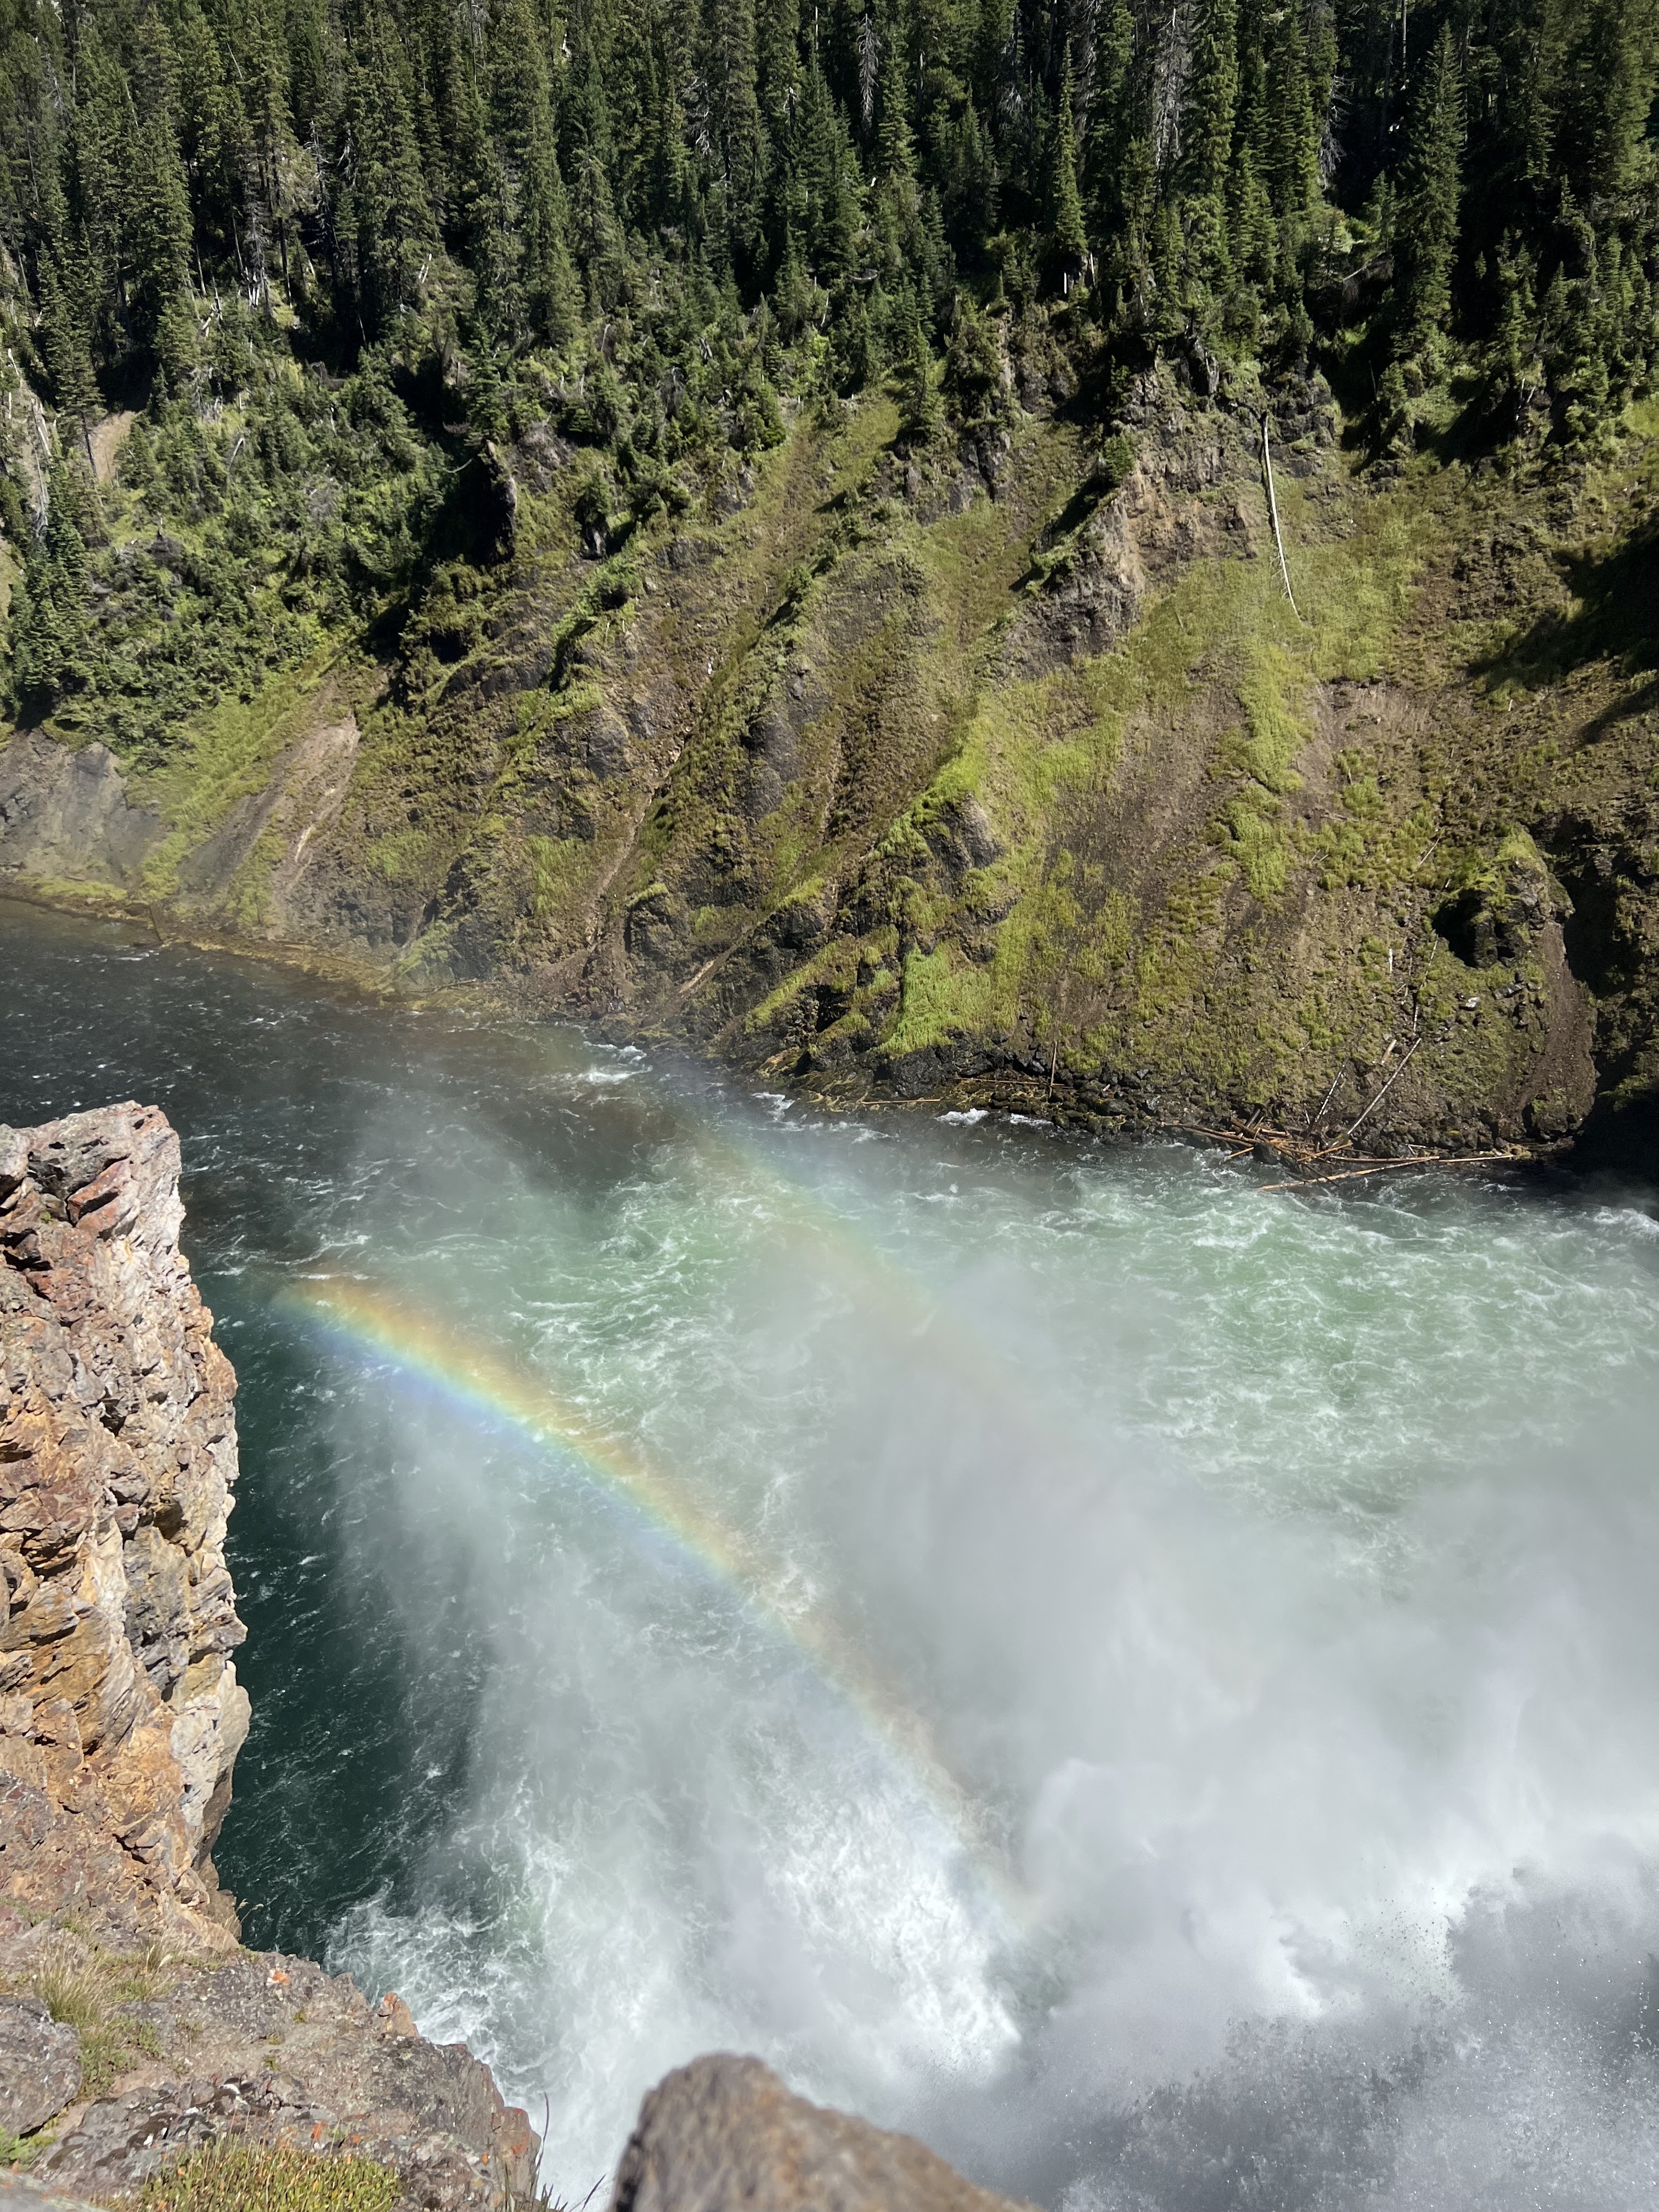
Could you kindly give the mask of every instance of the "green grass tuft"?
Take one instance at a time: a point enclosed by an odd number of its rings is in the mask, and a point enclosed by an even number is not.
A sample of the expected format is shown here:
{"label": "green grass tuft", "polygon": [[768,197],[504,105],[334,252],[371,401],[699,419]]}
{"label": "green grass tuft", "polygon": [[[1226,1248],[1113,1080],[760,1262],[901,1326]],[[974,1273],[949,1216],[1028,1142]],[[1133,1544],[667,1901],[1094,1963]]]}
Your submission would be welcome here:
{"label": "green grass tuft", "polygon": [[398,2175],[386,2166],[360,2157],[338,2157],[285,2147],[221,2141],[194,2153],[145,2184],[139,2201],[143,2212],[390,2212],[402,2191]]}

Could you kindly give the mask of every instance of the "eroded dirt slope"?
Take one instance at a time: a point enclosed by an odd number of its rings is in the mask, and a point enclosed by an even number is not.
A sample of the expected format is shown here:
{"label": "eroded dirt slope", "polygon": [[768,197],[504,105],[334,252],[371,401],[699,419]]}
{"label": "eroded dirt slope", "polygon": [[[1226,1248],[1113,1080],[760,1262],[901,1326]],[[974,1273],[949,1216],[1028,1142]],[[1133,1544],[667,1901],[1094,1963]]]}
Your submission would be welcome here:
{"label": "eroded dirt slope", "polygon": [[[1212,398],[1164,368],[1116,399],[1110,437],[1060,364],[1024,381],[1010,430],[907,456],[888,402],[794,422],[784,447],[613,550],[578,532],[567,507],[573,456],[548,438],[519,449],[516,545],[495,579],[438,577],[419,620],[381,662],[346,655],[234,724],[192,732],[171,768],[117,790],[104,761],[85,781],[85,878],[201,930],[335,948],[419,988],[453,977],[505,977],[530,1005],[670,1033],[845,1097],[961,1095],[1127,1127],[1172,1121],[1298,1132],[1311,1144],[1363,1121],[1372,1148],[1548,1146],[1577,1133],[1628,1155],[1650,1146],[1656,1063],[1651,940],[1659,926],[1651,527],[1656,447],[1632,424],[1613,461],[1550,479],[1425,460],[1363,472],[1318,380]],[[26,738],[1,780],[0,868],[64,891],[73,827],[63,771]],[[1264,414],[1292,595],[1276,559],[1264,474]]]}

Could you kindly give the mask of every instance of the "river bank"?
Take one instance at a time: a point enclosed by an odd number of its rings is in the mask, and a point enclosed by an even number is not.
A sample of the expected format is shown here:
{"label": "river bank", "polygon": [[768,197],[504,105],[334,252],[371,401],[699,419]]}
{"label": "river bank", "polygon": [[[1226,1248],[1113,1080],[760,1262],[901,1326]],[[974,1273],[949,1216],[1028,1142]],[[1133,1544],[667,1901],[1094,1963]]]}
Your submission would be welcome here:
{"label": "river bank", "polygon": [[1334,1136],[1362,1116],[1376,1138],[1426,1154],[1565,1154],[1654,1169],[1651,740],[1635,554],[1650,511],[1655,450],[1638,409],[1607,456],[1547,477],[1422,461],[1364,469],[1319,380],[1276,396],[1280,507],[1297,599],[1285,600],[1271,547],[1255,419],[1161,369],[1128,402],[1122,481],[1109,483],[1068,409],[1045,398],[1021,420],[995,478],[952,501],[896,477],[890,410],[872,400],[829,424],[805,415],[708,508],[641,527],[620,568],[565,543],[564,475],[522,455],[521,517],[537,516],[537,557],[495,574],[441,660],[416,636],[390,661],[350,647],[191,721],[159,764],[50,727],[16,732],[0,753],[0,880],[28,895],[124,910],[143,926],[412,993],[483,987],[509,1006],[672,1044],[848,1106],[911,1098],[1029,1113],[1037,1095],[1084,1126]]}

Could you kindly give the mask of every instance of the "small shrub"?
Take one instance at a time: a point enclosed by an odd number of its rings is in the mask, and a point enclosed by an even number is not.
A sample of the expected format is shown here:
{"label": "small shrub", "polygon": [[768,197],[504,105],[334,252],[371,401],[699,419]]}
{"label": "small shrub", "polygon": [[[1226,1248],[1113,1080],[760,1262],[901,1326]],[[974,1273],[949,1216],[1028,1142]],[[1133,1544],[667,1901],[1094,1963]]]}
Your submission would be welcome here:
{"label": "small shrub", "polygon": [[49,2133],[26,2137],[0,2125],[0,2170],[9,2168],[27,2169],[50,2138]]}
{"label": "small shrub", "polygon": [[33,1978],[35,1993],[46,2003],[53,2021],[84,2031],[98,2028],[103,2021],[106,2008],[94,1977],[88,1972],[55,1969],[44,1972]]}
{"label": "small shrub", "polygon": [[140,2197],[141,2212],[390,2212],[400,2192],[399,2177],[390,2168],[363,2158],[331,2156],[290,2148],[225,2141],[209,2145],[148,2181]]}

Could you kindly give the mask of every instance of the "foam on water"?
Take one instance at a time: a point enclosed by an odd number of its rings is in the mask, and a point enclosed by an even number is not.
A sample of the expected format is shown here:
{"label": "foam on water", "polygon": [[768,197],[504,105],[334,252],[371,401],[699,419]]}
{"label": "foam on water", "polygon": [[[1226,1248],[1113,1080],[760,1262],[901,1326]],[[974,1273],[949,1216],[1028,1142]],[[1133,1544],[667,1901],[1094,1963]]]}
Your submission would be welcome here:
{"label": "foam on water", "polygon": [[[1306,1201],[1177,1147],[1119,1154],[983,1121],[838,1123],[569,1038],[325,1006],[299,984],[173,954],[135,967],[110,940],[54,924],[16,969],[34,1060],[0,1115],[31,1119],[104,1094],[158,1096],[186,1134],[192,1251],[243,1380],[244,1496],[236,1526],[257,1718],[221,1857],[250,1900],[253,1941],[316,1942],[372,1988],[398,1986],[428,2033],[465,2036],[550,2129],[546,2178],[574,2198],[608,2167],[648,2081],[699,2048],[758,2049],[804,2089],[919,2130],[983,2179],[1076,2212],[1247,2207],[1632,2207],[1659,2193],[1659,1508],[1650,1438],[1659,1403],[1659,1239],[1645,1200],[1493,1191],[1447,1176]],[[691,1512],[743,1532],[912,1708],[981,1816],[980,1854],[822,1670],[677,1548],[584,1487],[556,1451],[471,1419],[368,1348],[313,1339],[278,1295],[300,1275],[338,1270],[438,1314],[667,1473]],[[40,1069],[39,1000],[73,1006]]]}

